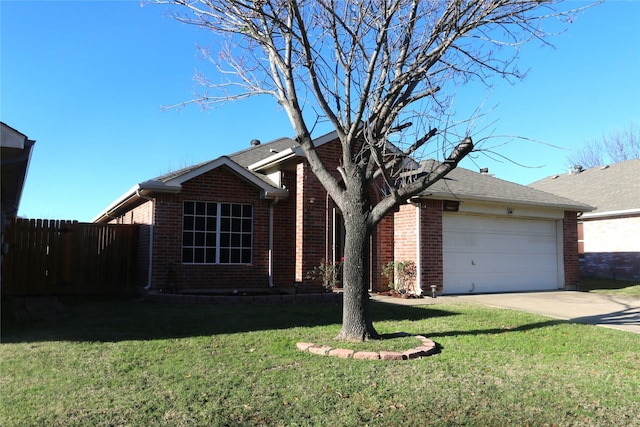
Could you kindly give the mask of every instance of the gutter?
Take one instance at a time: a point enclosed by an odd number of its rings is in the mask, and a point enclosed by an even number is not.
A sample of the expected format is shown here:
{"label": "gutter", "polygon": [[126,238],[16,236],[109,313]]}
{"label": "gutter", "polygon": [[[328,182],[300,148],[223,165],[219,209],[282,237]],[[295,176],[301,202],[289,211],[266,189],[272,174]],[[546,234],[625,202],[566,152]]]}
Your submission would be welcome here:
{"label": "gutter", "polygon": [[179,186],[169,186],[159,181],[151,180],[137,184],[125,193],[94,218],[90,221],[94,223],[108,222],[109,220],[117,217],[118,213],[141,199],[149,200],[148,196],[153,193],[179,193],[183,187]]}
{"label": "gutter", "polygon": [[269,219],[268,242],[268,287],[273,289],[274,285],[273,277],[274,275],[274,263],[273,254],[274,240],[273,236],[274,210],[274,206],[280,201],[280,197],[275,196],[269,206]]}
{"label": "gutter", "polygon": [[617,216],[627,216],[636,215],[640,214],[640,208],[633,208],[635,209],[615,210],[613,211],[599,212],[585,213],[580,217],[585,220]]}
{"label": "gutter", "polygon": [[151,212],[152,217],[150,219],[149,231],[148,268],[148,274],[147,283],[144,289],[147,291],[151,289],[152,277],[153,253],[153,242],[155,219],[155,199],[151,197],[142,195],[138,189],[136,192],[136,196],[151,202],[152,205]]}
{"label": "gutter", "polygon": [[583,212],[589,212],[595,210],[596,208],[592,206],[579,204],[540,202],[507,198],[485,197],[476,195],[444,193],[440,192],[435,192],[427,195],[414,197],[412,200],[417,199],[428,199],[449,200],[454,196],[456,200],[463,200],[498,203],[504,203],[516,205],[542,207],[553,208]]}

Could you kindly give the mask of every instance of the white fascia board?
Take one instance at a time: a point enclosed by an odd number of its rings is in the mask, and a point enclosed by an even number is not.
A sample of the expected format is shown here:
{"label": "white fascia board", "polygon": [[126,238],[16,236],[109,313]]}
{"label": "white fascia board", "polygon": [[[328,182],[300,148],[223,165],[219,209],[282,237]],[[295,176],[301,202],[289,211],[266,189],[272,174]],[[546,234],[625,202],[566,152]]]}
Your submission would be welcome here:
{"label": "white fascia board", "polygon": [[152,193],[177,193],[181,191],[181,186],[169,186],[159,181],[150,180],[135,185],[112,203],[108,207],[95,217],[93,218],[91,222],[99,222],[104,219],[112,219],[111,215],[115,213],[120,209],[128,205],[134,201]]}
{"label": "white fascia board", "polygon": [[316,148],[324,144],[332,141],[338,138],[337,130],[336,132],[335,130],[328,133],[317,138],[313,139],[313,143]]}
{"label": "white fascia board", "polygon": [[298,147],[291,147],[259,161],[252,164],[248,166],[248,170],[259,172],[269,169],[284,161],[294,157],[299,157],[304,156],[301,149]]}
{"label": "white fascia board", "polygon": [[256,176],[250,171],[241,166],[232,160],[227,156],[223,156],[185,174],[168,181],[164,184],[168,187],[180,187],[182,183],[222,166],[228,167],[235,173],[252,184],[261,189],[262,194],[264,198],[285,197],[288,195],[288,190],[272,186]]}
{"label": "white fascia board", "polygon": [[7,148],[24,149],[27,140],[27,136],[3,123],[1,124],[0,141],[0,146]]}
{"label": "white fascia board", "polygon": [[517,205],[545,207],[582,212],[589,212],[595,209],[594,207],[586,205],[576,204],[558,204],[554,203],[530,201],[505,198],[487,197],[472,195],[458,195],[450,193],[438,193],[434,192],[426,196],[418,196],[418,198],[436,199],[445,200],[466,200],[481,201],[495,203],[500,203]]}
{"label": "white fascia board", "polygon": [[620,216],[625,216],[640,215],[640,208],[633,209],[619,210],[614,211],[600,212],[593,212],[584,214],[579,218],[584,219],[596,219],[609,217]]}

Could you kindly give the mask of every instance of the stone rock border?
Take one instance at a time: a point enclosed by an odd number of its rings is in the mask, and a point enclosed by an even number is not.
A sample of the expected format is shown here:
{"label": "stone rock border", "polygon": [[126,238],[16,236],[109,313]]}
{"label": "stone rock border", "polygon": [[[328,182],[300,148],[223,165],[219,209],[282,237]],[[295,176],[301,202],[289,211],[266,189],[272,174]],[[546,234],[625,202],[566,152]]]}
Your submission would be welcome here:
{"label": "stone rock border", "polygon": [[399,337],[412,336],[421,341],[421,345],[411,349],[401,352],[383,351],[378,352],[366,351],[361,351],[355,352],[354,350],[339,348],[334,348],[324,345],[320,345],[307,342],[298,342],[296,345],[297,350],[308,352],[312,354],[352,359],[377,360],[404,360],[415,359],[430,356],[437,352],[437,346],[432,340],[420,335],[415,335],[399,332],[393,335]]}

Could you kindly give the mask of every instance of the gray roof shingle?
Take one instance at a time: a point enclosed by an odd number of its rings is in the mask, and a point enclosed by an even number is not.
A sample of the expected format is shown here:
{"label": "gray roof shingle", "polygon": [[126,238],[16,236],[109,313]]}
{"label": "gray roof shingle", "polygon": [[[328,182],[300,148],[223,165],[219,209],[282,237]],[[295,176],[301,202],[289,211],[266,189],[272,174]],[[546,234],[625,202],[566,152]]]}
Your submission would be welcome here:
{"label": "gray roof shingle", "polygon": [[[422,196],[429,196],[442,198],[481,200],[510,203],[522,203],[520,204],[554,207],[584,211],[592,210],[590,206],[571,199],[500,179],[488,174],[484,174],[458,167],[450,172],[445,178],[435,183],[424,192]],[[426,173],[436,165],[435,161],[422,162],[421,170]]]}
{"label": "gray roof shingle", "polygon": [[[266,158],[278,152],[298,145],[295,141],[289,138],[284,137],[269,142],[250,147],[227,156],[233,161],[239,165],[245,168],[258,161]],[[174,179],[189,173],[211,162],[211,160],[203,162],[181,169],[180,169],[152,179],[154,181],[167,182]],[[263,174],[253,173],[262,180],[269,181]]]}
{"label": "gray roof shingle", "polygon": [[570,173],[551,176],[529,184],[529,187],[577,200],[597,208],[591,213],[596,213],[640,209],[640,159],[634,159],[599,167],[586,169],[579,173]]}

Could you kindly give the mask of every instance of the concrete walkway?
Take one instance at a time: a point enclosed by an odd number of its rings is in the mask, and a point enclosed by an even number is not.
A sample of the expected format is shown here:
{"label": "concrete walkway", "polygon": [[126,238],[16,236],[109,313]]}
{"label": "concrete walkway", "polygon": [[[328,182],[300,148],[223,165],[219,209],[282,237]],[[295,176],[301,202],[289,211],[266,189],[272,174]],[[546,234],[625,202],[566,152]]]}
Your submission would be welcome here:
{"label": "concrete walkway", "polygon": [[594,324],[600,326],[628,331],[640,334],[640,299],[631,297],[613,296],[587,292],[565,291],[551,291],[545,292],[489,294],[441,296],[437,298],[402,299],[376,295],[371,297],[375,301],[408,305],[419,305],[463,302],[535,313],[579,323]]}

